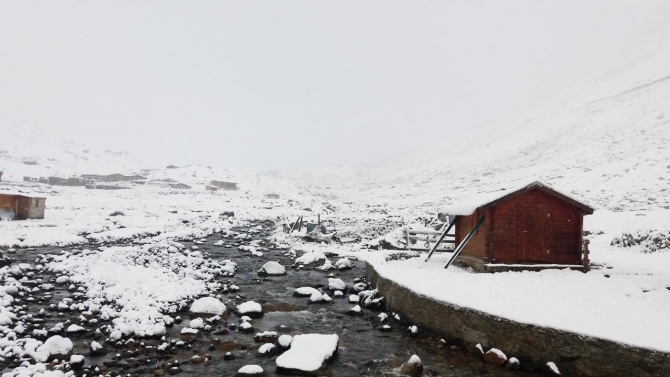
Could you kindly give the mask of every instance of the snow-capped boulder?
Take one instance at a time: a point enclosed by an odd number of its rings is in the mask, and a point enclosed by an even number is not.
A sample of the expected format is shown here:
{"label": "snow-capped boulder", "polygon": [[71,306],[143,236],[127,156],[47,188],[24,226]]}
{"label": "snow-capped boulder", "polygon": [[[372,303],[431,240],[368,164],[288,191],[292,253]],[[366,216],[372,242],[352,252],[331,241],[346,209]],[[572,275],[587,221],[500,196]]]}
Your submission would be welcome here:
{"label": "snow-capped boulder", "polygon": [[263,369],[263,368],[257,365],[246,365],[241,368],[240,368],[235,376],[240,377],[260,377],[265,376],[267,375]]}
{"label": "snow-capped boulder", "polygon": [[295,288],[293,295],[297,297],[308,297],[312,296],[315,292],[320,294],[320,293],[317,289],[310,287],[301,287],[296,289]]}
{"label": "snow-capped boulder", "polygon": [[363,313],[361,307],[358,305],[355,306],[347,312],[347,314],[355,316],[359,316],[363,315]]}
{"label": "snow-capped boulder", "polygon": [[504,365],[507,361],[507,356],[500,350],[495,348],[491,348],[490,350],[485,353],[483,357],[486,362],[491,364],[500,366]]}
{"label": "snow-capped boulder", "polygon": [[285,349],[286,349],[290,348],[293,338],[291,335],[284,334],[284,335],[279,336],[278,341],[279,346]]}
{"label": "snow-capped boulder", "polygon": [[36,353],[39,359],[38,362],[43,362],[52,359],[58,359],[62,360],[68,357],[72,352],[73,348],[73,344],[71,340],[58,335],[54,335],[46,340],[43,344],[36,349]]}
{"label": "snow-capped boulder", "polygon": [[99,356],[103,355],[107,352],[106,351],[103,346],[99,343],[95,341],[91,341],[89,349],[90,349],[90,354],[93,356]]}
{"label": "snow-capped boulder", "polygon": [[402,365],[401,370],[402,373],[411,376],[420,376],[423,372],[423,367],[422,363],[420,359],[417,355],[413,355],[407,362]]}
{"label": "snow-capped boulder", "polygon": [[190,308],[190,312],[194,314],[207,314],[220,315],[225,314],[226,310],[225,304],[213,297],[204,297],[194,301]]}
{"label": "snow-capped boulder", "polygon": [[343,280],[342,280],[338,278],[329,278],[328,281],[328,286],[329,290],[335,291],[336,290],[344,291],[346,289],[346,285]]}
{"label": "snow-capped boulder", "polygon": [[284,266],[277,262],[271,261],[265,263],[258,272],[258,275],[263,276],[271,276],[286,275],[286,270]]}
{"label": "snow-capped boulder", "polygon": [[266,331],[261,333],[257,333],[254,337],[255,342],[273,343],[278,341],[278,336],[277,332],[271,331]]}
{"label": "snow-capped boulder", "polygon": [[520,367],[520,362],[517,358],[513,357],[510,357],[507,363],[506,368],[510,370],[515,371],[519,370],[521,366]]}
{"label": "snow-capped boulder", "polygon": [[263,316],[263,311],[261,306],[259,303],[252,301],[248,301],[241,304],[236,307],[237,311],[240,315],[245,315],[253,318],[257,318]]}
{"label": "snow-capped boulder", "polygon": [[258,353],[263,356],[273,356],[277,354],[279,350],[278,349],[274,344],[270,343],[266,343],[262,345],[258,348]]}
{"label": "snow-capped boulder", "polygon": [[82,369],[85,363],[85,359],[84,356],[80,355],[72,355],[69,362],[72,369],[77,370]]}
{"label": "snow-capped boulder", "polygon": [[310,264],[318,262],[327,260],[327,258],[324,253],[319,252],[311,251],[304,254],[300,257],[296,258],[295,262],[298,264]]}
{"label": "snow-capped boulder", "polygon": [[337,350],[339,339],[337,335],[307,334],[303,334],[294,336],[290,349],[276,359],[277,369],[277,373],[284,374],[317,374],[327,361],[331,360]]}
{"label": "snow-capped boulder", "polygon": [[341,258],[343,259],[339,259],[335,264],[335,267],[339,270],[347,270],[353,268],[353,265],[351,261],[347,258]]}

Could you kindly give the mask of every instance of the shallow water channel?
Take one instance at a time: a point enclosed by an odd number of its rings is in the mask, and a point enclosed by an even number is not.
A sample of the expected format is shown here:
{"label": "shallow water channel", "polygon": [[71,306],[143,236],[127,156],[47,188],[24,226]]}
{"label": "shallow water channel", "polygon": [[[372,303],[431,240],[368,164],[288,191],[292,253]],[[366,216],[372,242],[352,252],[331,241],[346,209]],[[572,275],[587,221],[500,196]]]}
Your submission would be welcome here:
{"label": "shallow water channel", "polygon": [[[185,339],[185,345],[172,347],[168,353],[161,353],[141,347],[140,342],[120,347],[104,344],[110,351],[107,355],[91,357],[87,344],[94,340],[93,327],[85,334],[70,337],[75,343],[74,353],[86,356],[86,367],[90,373],[97,367],[99,373],[117,375],[138,375],[153,376],[156,369],[168,370],[164,364],[178,360],[181,371],[178,375],[201,376],[233,376],[241,366],[252,364],[260,365],[270,375],[275,375],[275,357],[260,356],[256,350],[264,343],[254,342],[254,333],[268,331],[292,335],[307,333],[338,334],[340,341],[336,356],[326,369],[325,374],[333,376],[385,376],[400,375],[400,365],[416,353],[424,363],[424,375],[445,376],[531,376],[528,372],[510,372],[503,368],[490,365],[471,355],[463,347],[450,347],[435,337],[420,330],[418,335],[411,335],[406,325],[394,320],[388,323],[393,327],[391,332],[379,332],[378,312],[364,310],[363,316],[351,316],[345,313],[357,304],[348,302],[349,291],[329,304],[308,304],[308,298],[292,296],[297,287],[312,286],[327,291],[328,277],[334,276],[342,279],[351,290],[355,278],[365,278],[364,263],[355,260],[353,269],[344,271],[333,270],[325,272],[312,268],[291,268],[295,258],[285,255],[285,250],[267,250],[262,257],[252,256],[249,251],[238,250],[236,243],[244,245],[250,243],[224,238],[224,246],[213,245],[222,238],[221,234],[216,233],[196,246],[215,259],[229,259],[237,263],[237,275],[221,279],[234,282],[240,288],[238,292],[225,294],[222,301],[229,300],[236,305],[252,299],[263,306],[264,316],[250,321],[254,328],[253,333],[244,333],[230,326],[240,324],[240,318],[232,312],[218,323],[209,333],[203,332],[196,339]],[[58,285],[40,302],[27,303],[26,312],[35,315],[42,309],[74,294],[65,287]],[[51,328],[56,323],[80,317],[78,313],[57,313],[52,311],[43,318],[35,318],[35,327]],[[20,250],[10,256],[17,263],[33,263],[38,253],[57,253],[67,248],[41,248],[30,251]],[[266,261],[277,261],[288,268],[285,276],[259,277],[257,272]],[[183,321],[168,330],[168,339],[184,339],[179,332],[190,320],[188,313],[179,313]],[[211,359],[210,363],[188,363],[189,359],[195,355]],[[269,234],[269,223],[262,223],[267,229],[255,235],[253,239],[262,239]],[[260,223],[252,223],[247,227],[232,230],[245,232]],[[160,340],[144,340],[145,345],[160,344]],[[232,360],[223,360],[227,351],[236,357]],[[193,242],[181,242],[188,247],[194,247]],[[51,277],[42,277],[46,283]],[[81,375],[87,371],[79,371],[76,375]],[[333,263],[339,258],[331,257]],[[103,343],[104,337],[96,341]]]}

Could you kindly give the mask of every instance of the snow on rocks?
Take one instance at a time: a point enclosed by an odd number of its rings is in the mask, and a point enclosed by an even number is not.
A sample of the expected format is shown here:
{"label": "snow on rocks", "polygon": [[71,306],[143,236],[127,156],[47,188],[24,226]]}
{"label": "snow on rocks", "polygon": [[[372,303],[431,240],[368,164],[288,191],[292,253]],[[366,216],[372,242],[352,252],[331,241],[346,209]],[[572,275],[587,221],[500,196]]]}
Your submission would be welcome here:
{"label": "snow on rocks", "polygon": [[355,316],[359,316],[363,315],[363,313],[361,307],[358,305],[356,305],[347,312],[347,314]]}
{"label": "snow on rocks", "polygon": [[555,363],[550,361],[545,364],[543,371],[544,371],[546,375],[553,376],[559,376],[561,375],[560,371]]}
{"label": "snow on rocks", "polygon": [[277,262],[269,261],[262,266],[257,275],[263,276],[267,276],[286,275],[286,270],[284,266]]}
{"label": "snow on rocks", "polygon": [[241,368],[237,372],[236,376],[243,377],[258,377],[265,376],[267,375],[261,366],[257,365],[246,365]]}
{"label": "snow on rocks", "polygon": [[54,335],[48,339],[40,346],[36,348],[32,355],[35,361],[42,362],[55,358],[62,359],[71,354],[73,348],[73,344],[71,340],[58,335]]}
{"label": "snow on rocks", "polygon": [[343,259],[339,259],[335,264],[335,267],[339,270],[345,270],[352,269],[353,267],[353,265],[351,261],[347,258],[341,258]]}
{"label": "snow on rocks", "polygon": [[284,335],[279,336],[278,341],[279,346],[285,349],[288,349],[291,345],[293,338],[291,335],[284,334]]}
{"label": "snow on rocks", "polygon": [[272,331],[266,331],[261,333],[257,333],[254,337],[255,342],[259,342],[272,343],[277,342],[278,338],[278,334],[276,332]]}
{"label": "snow on rocks", "polygon": [[305,264],[305,265],[327,260],[327,257],[323,253],[315,251],[310,251],[295,259],[296,264]]}
{"label": "snow on rocks", "polygon": [[343,291],[346,289],[346,285],[343,280],[342,280],[338,278],[329,278],[328,281],[328,286],[329,290],[333,291],[338,290]]}
{"label": "snow on rocks", "polygon": [[[45,256],[45,267],[56,274],[67,275],[72,283],[83,286],[87,298],[83,303],[84,307],[95,305],[100,307],[99,319],[112,321],[113,330],[118,330],[125,336],[154,337],[163,336],[166,332],[165,313],[174,313],[188,300],[220,289],[221,285],[216,278],[222,276],[229,276],[235,270],[235,264],[229,261],[216,261],[204,258],[202,252],[186,250],[180,243],[166,240],[145,245],[102,247],[97,250],[87,250],[64,252],[59,255]],[[212,298],[194,302],[196,312],[220,315],[225,311],[225,305]]]}
{"label": "snow on rocks", "polygon": [[294,374],[303,373],[316,374],[319,370],[323,368],[325,363],[332,359],[338,347],[339,337],[334,334],[330,335],[316,334],[303,334],[294,336],[291,344],[291,348],[276,359],[277,369],[277,373],[288,374]]}
{"label": "snow on rocks", "polygon": [[510,357],[507,363],[506,368],[513,371],[519,370],[521,367],[520,362],[517,358],[513,357]]}
{"label": "snow on rocks", "polygon": [[494,348],[492,348],[489,350],[483,355],[484,361],[491,364],[500,366],[504,365],[507,361],[507,357],[501,350]]}
{"label": "snow on rocks", "polygon": [[402,373],[411,376],[420,376],[423,372],[423,365],[421,359],[416,355],[412,355],[408,361],[402,365],[401,370]]}
{"label": "snow on rocks", "polygon": [[320,293],[318,289],[311,287],[302,287],[295,289],[293,295],[297,297],[309,297],[313,295],[315,293]]}
{"label": "snow on rocks", "polygon": [[236,307],[238,314],[256,318],[261,317],[263,314],[262,306],[258,303],[253,301],[248,301],[241,304]]}
{"label": "snow on rocks", "polygon": [[265,343],[259,347],[258,352],[260,355],[267,356],[271,356],[277,353],[278,351],[277,347],[274,344],[270,343]]}
{"label": "snow on rocks", "polygon": [[203,297],[194,301],[190,308],[190,312],[196,314],[206,314],[221,315],[226,312],[226,306],[219,300],[213,297]]}

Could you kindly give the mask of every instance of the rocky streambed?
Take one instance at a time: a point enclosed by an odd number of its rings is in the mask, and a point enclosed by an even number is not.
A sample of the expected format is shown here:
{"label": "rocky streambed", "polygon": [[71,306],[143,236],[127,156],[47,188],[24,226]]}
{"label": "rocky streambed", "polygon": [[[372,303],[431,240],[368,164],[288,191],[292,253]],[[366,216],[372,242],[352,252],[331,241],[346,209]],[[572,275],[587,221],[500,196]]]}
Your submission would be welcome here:
{"label": "rocky streambed", "polygon": [[[111,335],[107,330],[114,320],[104,320],[100,313],[77,310],[77,304],[85,299],[85,287],[55,281],[59,275],[42,270],[31,273],[26,264],[35,265],[43,261],[41,255],[52,255],[77,248],[41,248],[30,250],[19,250],[9,255],[17,266],[24,263],[23,276],[14,276],[23,282],[24,290],[13,297],[23,324],[23,333],[14,336],[44,340],[55,334],[73,341],[73,349],[65,355],[50,358],[46,367],[80,376],[103,375],[151,375],[233,376],[245,365],[259,365],[268,376],[277,374],[276,358],[283,350],[278,339],[280,335],[317,334],[337,334],[339,338],[338,348],[333,358],[319,371],[319,375],[346,376],[402,375],[401,365],[417,354],[424,366],[423,375],[456,376],[473,376],[485,374],[498,376],[529,375],[525,372],[515,372],[486,363],[468,353],[464,347],[446,342],[425,332],[391,313],[369,310],[351,311],[357,304],[349,297],[365,286],[365,268],[363,262],[351,261],[351,268],[321,270],[323,259],[311,264],[295,264],[295,256],[282,249],[275,249],[267,239],[274,226],[271,222],[258,221],[224,234],[217,232],[203,239],[180,241],[187,248],[196,249],[215,261],[231,260],[237,264],[235,275],[218,277],[224,288],[218,292],[219,299],[227,305],[227,312],[218,319],[189,313],[189,304],[179,306],[177,313],[169,314],[174,321],[164,335],[138,337]],[[331,300],[314,303],[307,297],[295,296],[295,289],[308,286],[328,295]],[[286,274],[277,276],[259,276],[258,271],[267,261],[275,261],[286,268]],[[28,356],[14,357],[10,354],[2,360],[3,374],[19,370]],[[251,301],[260,304],[263,313],[238,313],[238,305]],[[329,288],[329,279],[342,279],[346,286],[340,294]],[[241,327],[245,315],[249,316],[250,329]],[[340,257],[329,256],[335,266]],[[197,333],[183,330],[198,327]],[[83,355],[81,359],[70,355]]]}

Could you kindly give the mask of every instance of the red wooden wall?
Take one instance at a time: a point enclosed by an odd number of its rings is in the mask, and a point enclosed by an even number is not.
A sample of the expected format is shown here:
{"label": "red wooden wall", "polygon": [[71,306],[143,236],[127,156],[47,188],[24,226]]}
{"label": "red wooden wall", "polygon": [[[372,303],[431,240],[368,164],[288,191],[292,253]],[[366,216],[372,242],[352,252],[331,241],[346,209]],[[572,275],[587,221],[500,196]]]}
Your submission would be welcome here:
{"label": "red wooden wall", "polygon": [[580,209],[539,189],[533,189],[505,200],[490,208],[481,210],[476,214],[458,219],[456,227],[456,242],[459,243],[473,227],[482,214],[486,214],[486,220],[464,249],[461,255],[488,263],[512,263],[581,264],[582,222],[583,214]]}

